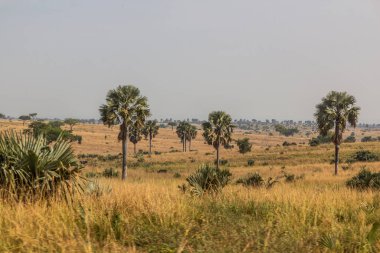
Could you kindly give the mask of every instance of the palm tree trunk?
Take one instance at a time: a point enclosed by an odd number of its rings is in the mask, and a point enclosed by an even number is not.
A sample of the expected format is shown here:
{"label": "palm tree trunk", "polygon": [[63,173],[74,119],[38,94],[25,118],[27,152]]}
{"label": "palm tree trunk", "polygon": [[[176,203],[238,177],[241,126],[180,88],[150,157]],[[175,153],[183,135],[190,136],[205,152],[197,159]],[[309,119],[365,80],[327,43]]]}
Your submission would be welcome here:
{"label": "palm tree trunk", "polygon": [[191,138],[189,141],[189,152],[191,152]]}
{"label": "palm tree trunk", "polygon": [[128,129],[126,129],[124,135],[122,139],[122,153],[123,157],[122,164],[122,180],[125,180],[127,177],[127,159],[128,141]]}
{"label": "palm tree trunk", "polygon": [[219,144],[216,149],[217,155],[217,159],[216,157],[217,161],[216,159],[216,166],[218,170],[219,168],[219,162],[220,164],[219,159],[220,159],[219,156]]}
{"label": "palm tree trunk", "polygon": [[138,154],[137,153],[137,146],[136,148],[137,144],[135,142],[134,144],[134,155]]}
{"label": "palm tree trunk", "polygon": [[339,123],[338,118],[335,123],[335,142],[334,140],[335,148],[335,173],[333,174],[337,175],[338,173],[339,154],[339,148],[340,150],[339,143]]}
{"label": "palm tree trunk", "polygon": [[340,146],[336,144],[335,147],[335,175],[338,175],[338,170],[339,158],[339,154]]}
{"label": "palm tree trunk", "polygon": [[152,146],[152,136],[150,136],[149,141],[149,153],[151,156],[152,152],[151,150]]}

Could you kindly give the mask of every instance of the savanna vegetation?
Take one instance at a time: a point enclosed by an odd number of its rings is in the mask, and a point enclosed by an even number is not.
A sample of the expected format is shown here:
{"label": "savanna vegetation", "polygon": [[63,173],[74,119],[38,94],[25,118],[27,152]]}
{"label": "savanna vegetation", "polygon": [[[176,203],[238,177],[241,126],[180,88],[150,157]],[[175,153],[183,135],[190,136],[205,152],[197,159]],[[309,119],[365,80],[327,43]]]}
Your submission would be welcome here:
{"label": "savanna vegetation", "polygon": [[[315,109],[319,131],[308,135],[309,130],[292,130],[293,134],[287,134],[290,128],[276,128],[276,133],[243,131],[234,125],[231,115],[222,111],[211,112],[206,122],[199,126],[185,121],[159,128],[160,123],[150,118],[150,110],[147,98],[134,86],[120,86],[106,94],[106,100],[99,110],[103,125],[59,123],[61,131],[56,139],[49,140],[45,130],[37,133],[21,119],[17,121],[0,120],[0,252],[380,252],[380,180],[379,171],[380,143],[376,141],[363,142],[343,141],[352,136],[367,135],[376,138],[380,133],[375,130],[369,132],[354,128],[359,118],[359,110],[353,97],[345,93],[330,92]],[[30,125],[57,127],[56,123],[29,118]],[[75,136],[82,136],[85,141],[81,144],[64,138],[66,131]]]}

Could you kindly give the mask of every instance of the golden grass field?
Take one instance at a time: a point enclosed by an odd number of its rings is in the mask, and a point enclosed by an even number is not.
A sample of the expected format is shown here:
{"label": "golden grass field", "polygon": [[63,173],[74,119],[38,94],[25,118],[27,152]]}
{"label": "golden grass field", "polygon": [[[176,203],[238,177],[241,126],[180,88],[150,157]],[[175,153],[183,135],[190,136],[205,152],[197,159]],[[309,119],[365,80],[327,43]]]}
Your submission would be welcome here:
{"label": "golden grass field", "polygon": [[[238,153],[237,148],[221,151],[221,158],[228,160],[228,167],[233,175],[233,182],[216,196],[193,197],[178,190],[178,186],[184,183],[187,175],[195,170],[203,163],[212,163],[215,158],[213,147],[204,144],[200,131],[192,146],[193,151],[184,153],[171,150],[182,150],[182,145],[173,130],[160,128],[159,134],[153,141],[153,150],[162,153],[144,157],[144,163],[129,167],[127,180],[98,178],[94,179],[101,187],[96,191],[78,196],[70,206],[63,202],[40,202],[31,204],[0,202],[0,252],[379,252],[380,246],[377,239],[373,244],[369,241],[368,236],[373,224],[380,221],[380,195],[375,191],[356,191],[345,187],[345,181],[359,172],[360,168],[365,166],[374,171],[379,171],[380,163],[354,163],[349,170],[340,170],[338,176],[333,176],[333,167],[330,163],[335,148],[331,145],[308,147],[308,138],[301,134],[288,138],[269,133],[255,134],[237,130],[233,139],[248,137],[253,144],[252,152],[244,155]],[[74,133],[83,136],[83,143],[73,145],[77,154],[115,155],[121,152],[121,144],[116,141],[117,128],[110,129],[101,125],[81,125],[74,126]],[[282,180],[271,189],[261,188],[249,189],[234,183],[238,178],[257,171],[265,178],[278,176],[284,171],[305,177],[292,183],[287,183]],[[83,175],[90,172],[100,172],[109,167],[120,169],[120,159],[107,161],[91,158],[83,171]],[[380,154],[380,142],[366,143],[343,144],[341,148],[343,159],[361,148]],[[23,130],[22,122],[0,121],[0,131],[8,129]],[[133,155],[133,146],[129,144],[129,164],[136,164],[136,159]],[[138,149],[148,150],[147,140],[138,144]],[[288,147],[281,146],[285,140],[300,145]],[[247,167],[247,159],[255,159],[255,166]],[[369,132],[364,135],[379,136],[379,132]],[[167,169],[168,173],[156,173],[160,169]],[[181,177],[175,178],[173,173],[180,173]],[[358,136],[362,135],[361,130],[355,130]]]}

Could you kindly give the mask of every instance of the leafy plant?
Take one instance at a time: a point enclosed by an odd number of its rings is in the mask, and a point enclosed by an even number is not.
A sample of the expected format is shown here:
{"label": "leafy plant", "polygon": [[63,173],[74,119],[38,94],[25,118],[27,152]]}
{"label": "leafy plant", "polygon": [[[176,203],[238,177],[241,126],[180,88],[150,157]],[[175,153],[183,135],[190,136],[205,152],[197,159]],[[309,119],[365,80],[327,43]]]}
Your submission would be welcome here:
{"label": "leafy plant", "polygon": [[242,184],[243,186],[250,187],[259,187],[263,185],[264,184],[264,180],[263,179],[259,173],[255,173],[253,174],[246,176],[248,177],[238,179],[236,182],[238,184]]}
{"label": "leafy plant", "polygon": [[249,141],[249,138],[245,138],[237,140],[237,142],[236,142],[238,146],[239,150],[240,153],[244,154],[248,152],[251,152],[252,145]]}
{"label": "leafy plant", "polygon": [[82,188],[83,178],[79,176],[82,167],[77,161],[73,151],[69,143],[60,137],[52,146],[48,146],[46,139],[42,136],[35,137],[30,134],[23,134],[12,131],[7,131],[0,134],[0,192],[2,196],[16,199],[31,200],[39,198],[63,197],[67,200],[73,196],[76,192],[81,192]]}
{"label": "leafy plant", "polygon": [[379,161],[379,157],[377,154],[370,152],[372,151],[366,150],[362,150],[358,151],[351,156],[350,161],[351,162],[359,161],[364,162],[368,162]]}
{"label": "leafy plant", "polygon": [[358,190],[373,189],[380,189],[380,173],[373,173],[368,170],[364,167],[363,167],[361,171],[355,176],[346,182],[346,185],[351,188],[360,189]]}
{"label": "leafy plant", "polygon": [[250,158],[247,162],[247,165],[250,166],[254,166],[255,162],[255,160],[251,159]]}
{"label": "leafy plant", "polygon": [[186,180],[188,182],[191,194],[198,196],[203,195],[207,193],[218,193],[230,182],[230,178],[232,175],[229,170],[216,168],[209,165],[202,165],[195,173],[189,176]]}

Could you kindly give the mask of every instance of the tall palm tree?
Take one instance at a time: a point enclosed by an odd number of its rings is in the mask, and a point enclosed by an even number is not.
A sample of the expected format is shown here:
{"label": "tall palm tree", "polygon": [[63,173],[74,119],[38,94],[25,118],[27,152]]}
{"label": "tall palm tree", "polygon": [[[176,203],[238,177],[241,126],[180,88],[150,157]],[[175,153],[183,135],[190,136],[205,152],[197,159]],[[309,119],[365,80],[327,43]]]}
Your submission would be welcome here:
{"label": "tall palm tree", "polygon": [[119,86],[115,89],[110,90],[107,95],[105,104],[101,105],[99,110],[102,122],[109,127],[115,125],[119,125],[120,129],[118,136],[118,140],[122,142],[122,153],[123,157],[122,164],[122,180],[125,180],[127,176],[127,150],[129,134],[129,130],[132,125],[140,127],[144,125],[146,119],[150,114],[149,106],[146,97],[141,95],[139,89],[131,85],[126,86]]}
{"label": "tall palm tree", "polygon": [[232,133],[235,126],[233,125],[231,116],[223,111],[214,111],[209,114],[208,121],[202,124],[203,130],[203,136],[205,140],[208,144],[213,146],[216,150],[217,154],[216,163],[218,169],[219,167],[219,162],[220,158],[219,154],[221,145],[225,147],[229,145],[232,140]]}
{"label": "tall palm tree", "polygon": [[186,138],[189,143],[189,151],[191,151],[191,144],[192,140],[196,138],[197,134],[197,128],[194,126],[189,124],[188,129],[187,127],[187,132],[186,134],[187,138]]}
{"label": "tall palm tree", "polygon": [[356,127],[360,110],[360,107],[356,106],[356,101],[355,97],[344,92],[330,91],[326,97],[322,98],[322,102],[316,106],[316,111],[315,115],[319,131],[321,135],[327,135],[330,130],[335,129],[334,134],[332,140],[335,146],[335,176],[338,172],[339,154],[340,146],[345,128],[346,130],[347,123],[353,127]]}
{"label": "tall palm tree", "polygon": [[187,133],[191,125],[187,122],[185,121],[181,121],[177,126],[176,131],[177,135],[180,139],[183,146],[183,152],[186,152],[187,138]]}
{"label": "tall palm tree", "polygon": [[157,120],[148,120],[145,125],[142,131],[145,137],[145,138],[149,140],[149,154],[151,155],[152,140],[158,133],[159,127],[157,124]]}
{"label": "tall palm tree", "polygon": [[142,130],[140,126],[133,124],[129,129],[129,139],[132,144],[133,142],[134,148],[134,153],[136,156],[137,152],[137,144],[140,140],[141,142],[142,136],[141,138]]}

